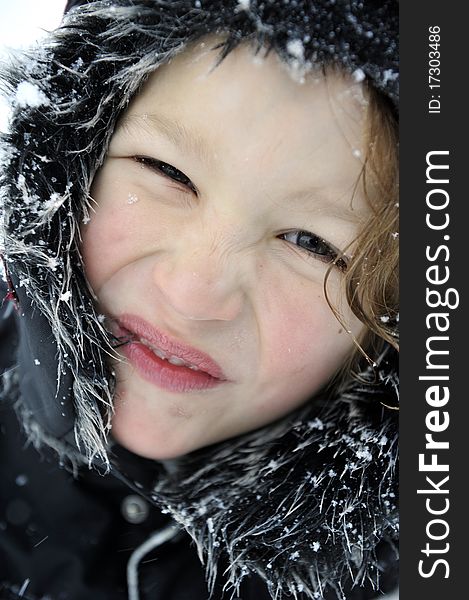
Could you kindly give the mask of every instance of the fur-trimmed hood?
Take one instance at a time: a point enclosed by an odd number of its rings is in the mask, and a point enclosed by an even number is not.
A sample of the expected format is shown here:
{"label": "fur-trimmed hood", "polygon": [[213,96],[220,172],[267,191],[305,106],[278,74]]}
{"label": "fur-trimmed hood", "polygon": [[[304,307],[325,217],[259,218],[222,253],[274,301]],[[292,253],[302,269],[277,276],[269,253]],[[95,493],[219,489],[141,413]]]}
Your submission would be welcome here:
{"label": "fur-trimmed hood", "polygon": [[[35,445],[47,444],[78,466],[85,463],[107,469],[136,486],[113,452],[108,440],[114,383],[106,358],[113,353],[114,340],[104,326],[83,273],[79,229],[89,218],[91,181],[103,161],[118,117],[150,73],[194,40],[208,33],[227,33],[227,41],[220,50],[222,57],[246,38],[271,46],[299,77],[331,61],[367,79],[396,105],[398,96],[397,55],[397,2],[320,1],[291,3],[133,0],[110,0],[88,4],[71,11],[61,26],[38,48],[3,73],[3,85],[14,109],[9,133],[3,138],[4,166],[1,178],[3,256],[19,303],[18,322],[20,337],[18,368],[10,374],[10,393],[18,393],[18,410]],[[180,459],[154,463],[154,484],[139,491],[176,519],[196,541],[200,557],[206,565],[209,584],[213,584],[221,556],[231,564],[225,579],[236,589],[244,577],[255,572],[266,581],[274,599],[288,593],[321,599],[325,586],[340,591],[351,582],[361,585],[368,577],[378,588],[380,571],[391,568],[396,556],[379,561],[377,547],[397,541],[397,412],[387,407],[397,405],[397,357],[388,346],[374,368],[368,366],[358,379],[352,379],[333,397],[319,396],[293,414],[260,430],[205,448]]]}

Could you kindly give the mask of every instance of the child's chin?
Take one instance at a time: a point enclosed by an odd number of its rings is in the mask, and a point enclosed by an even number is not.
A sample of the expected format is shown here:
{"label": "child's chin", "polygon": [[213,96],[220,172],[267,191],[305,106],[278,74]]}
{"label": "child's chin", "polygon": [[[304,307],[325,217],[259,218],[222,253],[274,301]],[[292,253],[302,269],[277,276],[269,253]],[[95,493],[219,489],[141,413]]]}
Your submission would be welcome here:
{"label": "child's chin", "polygon": [[116,413],[112,423],[112,437],[118,444],[133,453],[142,457],[154,460],[162,460],[178,458],[200,447],[203,443],[197,444],[197,441],[189,439],[188,436],[179,436],[173,432],[170,435],[166,434],[162,428],[156,427],[149,428],[147,424],[143,426],[140,422],[134,424],[128,420],[120,419]]}

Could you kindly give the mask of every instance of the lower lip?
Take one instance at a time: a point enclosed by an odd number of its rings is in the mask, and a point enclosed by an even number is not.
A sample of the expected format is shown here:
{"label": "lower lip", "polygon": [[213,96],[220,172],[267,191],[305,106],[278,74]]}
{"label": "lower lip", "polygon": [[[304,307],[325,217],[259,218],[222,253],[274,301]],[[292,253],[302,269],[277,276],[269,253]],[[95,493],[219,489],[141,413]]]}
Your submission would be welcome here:
{"label": "lower lip", "polygon": [[119,349],[127,357],[130,362],[138,371],[143,379],[165,390],[173,392],[186,392],[206,390],[217,386],[225,382],[224,381],[213,377],[207,373],[202,371],[195,371],[187,367],[174,365],[168,361],[161,359],[142,343],[136,342],[130,342]]}

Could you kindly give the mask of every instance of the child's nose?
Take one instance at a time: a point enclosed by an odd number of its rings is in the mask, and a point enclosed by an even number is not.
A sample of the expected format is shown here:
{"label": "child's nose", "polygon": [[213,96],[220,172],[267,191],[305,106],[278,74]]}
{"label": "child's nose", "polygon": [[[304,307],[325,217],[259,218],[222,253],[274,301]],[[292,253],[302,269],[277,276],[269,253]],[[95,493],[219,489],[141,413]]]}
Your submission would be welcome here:
{"label": "child's nose", "polygon": [[245,295],[242,288],[242,284],[235,257],[230,260],[221,261],[218,253],[201,250],[189,250],[165,257],[157,256],[153,270],[154,282],[163,298],[173,310],[186,319],[203,320],[217,320],[232,321],[239,315],[242,310]]}

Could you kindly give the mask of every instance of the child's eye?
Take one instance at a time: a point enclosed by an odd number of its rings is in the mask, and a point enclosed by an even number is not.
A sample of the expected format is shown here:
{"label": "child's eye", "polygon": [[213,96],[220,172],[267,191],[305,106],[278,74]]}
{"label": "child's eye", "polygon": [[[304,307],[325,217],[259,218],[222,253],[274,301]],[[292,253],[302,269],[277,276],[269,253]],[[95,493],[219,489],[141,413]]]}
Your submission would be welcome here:
{"label": "child's eye", "polygon": [[300,230],[283,233],[278,237],[298,246],[310,258],[318,259],[329,264],[335,262],[336,266],[342,271],[346,271],[347,265],[345,258],[338,258],[340,252],[336,249],[324,239],[312,233]]}
{"label": "child's eye", "polygon": [[182,172],[173,166],[157,159],[145,156],[135,156],[134,159],[139,163],[148,167],[152,170],[172,180],[189,188],[193,192],[197,195],[197,190],[188,177]]}

